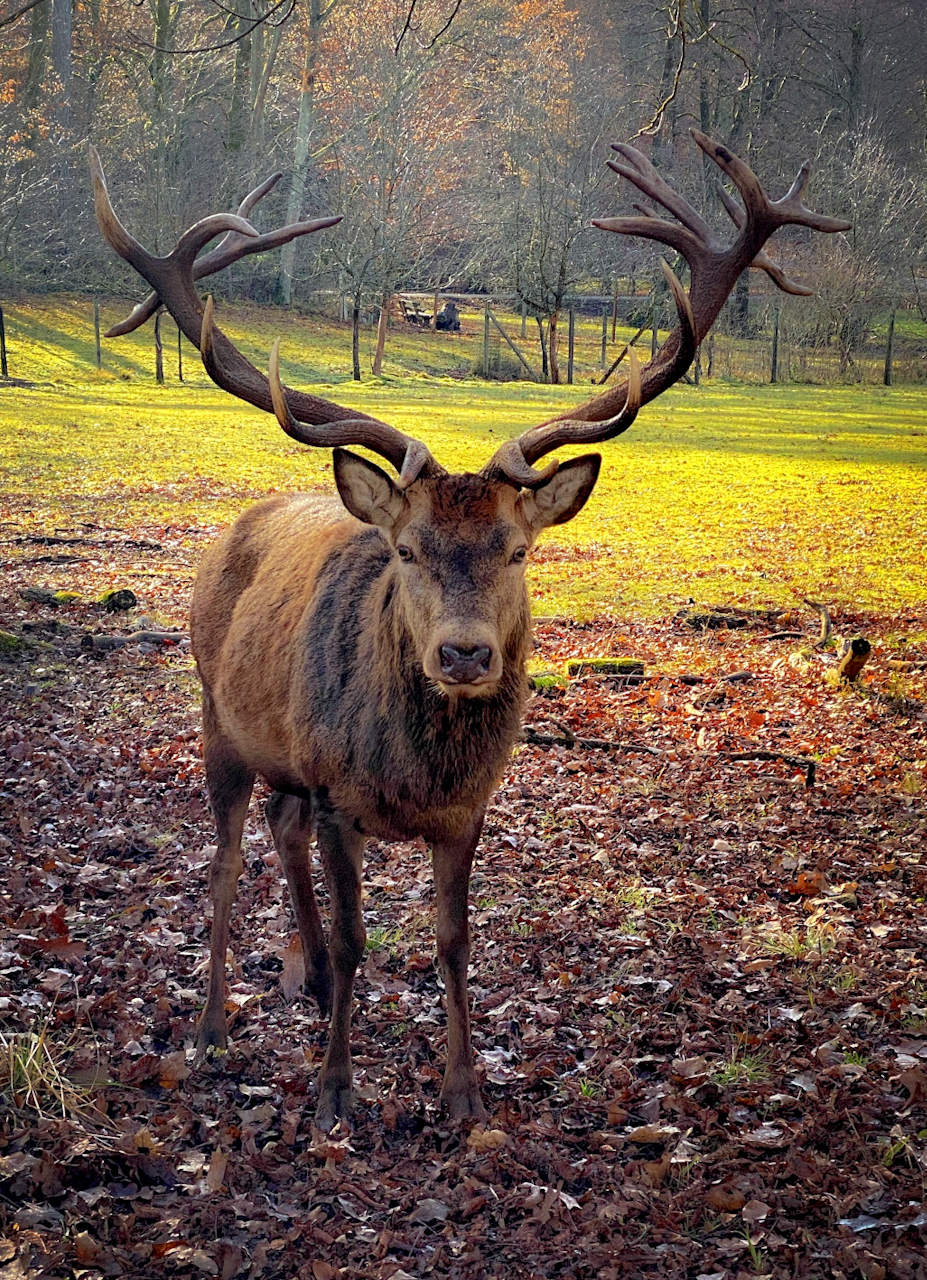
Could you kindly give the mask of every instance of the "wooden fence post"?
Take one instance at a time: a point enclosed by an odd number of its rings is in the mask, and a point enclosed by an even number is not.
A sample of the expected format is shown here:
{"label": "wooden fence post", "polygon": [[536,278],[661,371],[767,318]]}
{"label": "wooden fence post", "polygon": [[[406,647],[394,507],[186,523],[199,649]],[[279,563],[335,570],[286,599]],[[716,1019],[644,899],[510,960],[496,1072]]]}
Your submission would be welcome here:
{"label": "wooden fence post", "polygon": [[[388,319],[391,302],[391,295],[385,292],[381,298],[381,305],[378,320],[375,352],[372,364],[372,373],[376,376],[380,376],[382,372],[382,365],[386,339]],[[437,295],[435,295],[435,306],[434,315],[437,316]]]}
{"label": "wooden fence post", "polygon": [[780,317],[780,309],[776,308],[774,314],[774,320],[772,344],[770,382],[774,384],[778,379],[778,360]]}
{"label": "wooden fence post", "polygon": [[94,330],[95,338],[95,353],[96,369],[101,370],[102,361],[99,302],[97,298],[93,298],[93,305]]}
{"label": "wooden fence post", "polygon": [[656,296],[654,296],[652,307],[652,311],[651,326],[652,330],[651,345],[651,360],[653,360],[656,354],[658,346],[658,323],[659,317]]}
{"label": "wooden fence post", "polygon": [[603,305],[602,317],[601,347],[600,362],[603,372],[606,367],[607,355],[608,315],[608,309],[607,305]]}
{"label": "wooden fence post", "polygon": [[490,310],[489,301],[487,298],[484,304],[483,327],[482,370],[484,378],[489,378],[490,368]]}
{"label": "wooden fence post", "polygon": [[9,378],[4,314],[2,306],[0,306],[0,375],[5,379]]}
{"label": "wooden fence post", "polygon": [[891,386],[893,381],[893,371],[892,367],[893,355],[893,342],[897,307],[897,303],[893,303],[889,321],[883,380],[885,386]]}
{"label": "wooden fence post", "polygon": [[177,332],[177,356],[178,378],[179,382],[183,383],[184,379],[183,374],[182,339],[182,332],[178,325]]}
{"label": "wooden fence post", "polygon": [[521,304],[521,333],[520,335],[522,339],[526,339],[527,306],[525,301],[523,300]]}
{"label": "wooden fence post", "polygon": [[574,381],[575,328],[575,312],[573,308],[570,308],[568,314],[568,349],[567,380],[568,384],[572,385]]}

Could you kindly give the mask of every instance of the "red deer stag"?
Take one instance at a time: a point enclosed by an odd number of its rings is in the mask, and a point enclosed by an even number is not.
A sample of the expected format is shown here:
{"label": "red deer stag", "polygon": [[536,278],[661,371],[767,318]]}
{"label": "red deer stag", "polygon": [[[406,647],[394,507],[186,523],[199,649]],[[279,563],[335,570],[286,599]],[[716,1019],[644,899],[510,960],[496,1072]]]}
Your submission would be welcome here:
{"label": "red deer stag", "polygon": [[[599,228],[658,240],[685,257],[691,272],[689,294],[666,267],[679,315],[678,325],[642,372],[633,360],[627,381],[505,443],[478,474],[448,475],[422,443],[367,415],[280,385],[275,345],[268,381],[213,324],[212,302],[202,305],[193,282],[231,261],[338,221],[296,224],[260,237],[244,217],[270,184],[249,195],[238,214],[213,215],[189,229],[169,256],[153,257],[126,232],[111,207],[98,157],[92,159],[97,218],[109,244],[144,276],[155,292],[110,334],[127,333],[164,305],[196,347],[217,385],[277,416],[286,434],[308,445],[334,448],[334,475],[341,501],[319,496],[276,496],[249,510],[206,555],[195,584],[192,611],[193,646],[203,686],[205,767],[219,838],[210,874],[213,915],[208,999],[196,1033],[199,1058],[225,1049],[224,968],[245,815],[257,774],[274,788],[266,813],[291,891],[306,967],[306,988],[331,1017],[329,1046],[319,1076],[318,1123],[327,1128],[351,1110],[352,1089],[349,1029],[354,976],[366,941],[361,912],[361,868],[365,838],[428,840],[433,852],[438,959],[447,1001],[447,1057],[442,1096],[452,1118],[483,1117],[470,1040],[467,991],[469,875],[487,804],[508,762],[526,698],[531,625],[524,575],[527,555],[541,529],[570,520],[582,509],[597,479],[601,457],[592,453],[536,471],[534,464],[557,447],[606,441],[629,428],[637,411],[682,377],[743,269],[760,267],[786,292],[809,292],[787,279],[762,248],[776,229],[789,222],[832,233],[849,224],[811,212],[803,205],[807,164],[783,200],[769,201],[751,170],[724,147],[693,130],[696,142],[740,191],[744,206],[723,196],[738,233],[730,247],[719,242],[701,216],[631,146],[619,146],[612,168],[676,218],[674,223],[639,205],[639,216],[597,220]],[[315,832],[331,891],[331,940],[327,949],[310,877],[308,849]],[[341,446],[364,445],[393,464],[397,479]],[[197,261],[198,252],[219,232],[228,233],[217,249]]]}

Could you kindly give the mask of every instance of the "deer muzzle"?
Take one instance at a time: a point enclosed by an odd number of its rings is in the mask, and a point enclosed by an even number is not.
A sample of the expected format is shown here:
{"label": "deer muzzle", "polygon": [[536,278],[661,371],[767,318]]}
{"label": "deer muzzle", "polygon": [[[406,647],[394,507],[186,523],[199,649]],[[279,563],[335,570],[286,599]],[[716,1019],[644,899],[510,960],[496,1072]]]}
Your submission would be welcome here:
{"label": "deer muzzle", "polygon": [[502,660],[498,645],[488,636],[451,636],[445,635],[436,639],[424,665],[426,674],[446,689],[461,694],[486,694],[502,676]]}

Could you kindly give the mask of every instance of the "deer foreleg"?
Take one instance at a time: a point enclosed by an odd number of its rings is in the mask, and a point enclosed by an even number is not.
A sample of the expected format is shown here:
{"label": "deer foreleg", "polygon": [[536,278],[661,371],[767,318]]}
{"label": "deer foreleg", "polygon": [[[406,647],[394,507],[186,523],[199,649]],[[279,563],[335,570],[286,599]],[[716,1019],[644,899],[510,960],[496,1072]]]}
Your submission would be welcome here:
{"label": "deer foreleg", "polygon": [[231,911],[243,865],[240,851],[242,834],[255,774],[249,770],[217,730],[208,695],[204,695],[204,750],[208,788],[217,826],[218,844],[209,871],[209,886],[213,907],[210,949],[210,965],[207,1001],[197,1027],[196,1040],[196,1061],[201,1064],[210,1054],[227,1049],[227,1029],[225,1011],[225,966]]}
{"label": "deer foreleg", "polygon": [[321,1129],[330,1130],[339,1118],[349,1115],[353,1106],[352,1073],[350,1050],[350,1023],[355,973],[364,951],[366,938],[361,909],[361,874],[363,858],[364,838],[355,828],[350,819],[338,813],[321,809],[317,821],[317,836],[330,888],[332,923],[329,949],[333,972],[333,996],[329,1043],[319,1076],[319,1098],[315,1121]]}
{"label": "deer foreleg", "polygon": [[266,814],[288,883],[295,917],[301,938],[305,968],[305,991],[315,996],[323,1016],[330,1014],[332,995],[332,968],[325,942],[321,919],[310,876],[309,847],[315,822],[314,807],[308,800],[276,792],[267,803]]}
{"label": "deer foreleg", "polygon": [[433,856],[437,917],[436,924],[438,963],[445,986],[448,1024],[446,1069],[441,1094],[451,1119],[484,1119],[486,1114],[480,1096],[475,1073],[470,1035],[467,981],[470,946],[468,911],[469,880],[472,862],[482,825],[481,814],[472,831],[459,840],[434,844]]}

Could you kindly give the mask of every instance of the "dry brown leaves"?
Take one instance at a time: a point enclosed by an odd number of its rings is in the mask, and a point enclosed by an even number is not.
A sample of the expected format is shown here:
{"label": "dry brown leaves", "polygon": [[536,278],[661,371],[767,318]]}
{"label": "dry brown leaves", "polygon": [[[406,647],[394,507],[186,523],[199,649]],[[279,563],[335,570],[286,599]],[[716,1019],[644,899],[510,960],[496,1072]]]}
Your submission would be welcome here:
{"label": "dry brown leaves", "polygon": [[[543,627],[538,641],[547,657],[630,653],[668,678],[636,687],[590,678],[531,702],[530,725],[655,748],[658,755],[520,747],[490,813],[472,891],[474,1040],[490,1121],[466,1134],[443,1123],[437,1106],[446,1027],[433,953],[432,895],[427,853],[416,846],[370,846],[366,909],[370,948],[359,975],[354,1037],[359,1109],[355,1128],[322,1136],[311,1125],[314,1080],[326,1035],[313,1004],[295,993],[301,964],[280,872],[256,802],[247,829],[229,989],[234,1041],[225,1072],[193,1071],[187,1057],[205,981],[205,878],[213,840],[197,747],[196,685],[187,654],[126,649],[97,658],[79,654],[82,629],[122,630],[122,622],[80,605],[53,611],[15,596],[35,567],[11,570],[0,626],[31,641],[27,656],[0,666],[2,781],[0,929],[0,1028],[6,1040],[41,1034],[84,1104],[79,1114],[49,1097],[41,1112],[7,1101],[0,1128],[0,1277],[253,1277],[257,1279],[556,1277],[924,1277],[927,1230],[927,966],[924,676],[890,677],[884,666],[904,632],[923,634],[925,617],[837,620],[877,643],[867,692],[837,692],[823,680],[829,657],[794,665],[751,632],[694,634],[680,622]],[[47,577],[54,587],[131,586],[157,624],[184,625],[185,560],[128,550],[75,582],[73,565]],[[820,759],[816,787],[784,762],[726,758],[752,749]],[[696,688],[674,678],[682,671],[713,677]],[[732,685],[719,677],[746,668],[755,679]]]}

